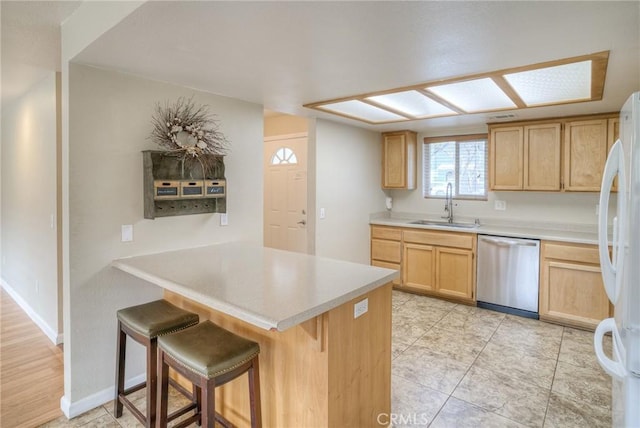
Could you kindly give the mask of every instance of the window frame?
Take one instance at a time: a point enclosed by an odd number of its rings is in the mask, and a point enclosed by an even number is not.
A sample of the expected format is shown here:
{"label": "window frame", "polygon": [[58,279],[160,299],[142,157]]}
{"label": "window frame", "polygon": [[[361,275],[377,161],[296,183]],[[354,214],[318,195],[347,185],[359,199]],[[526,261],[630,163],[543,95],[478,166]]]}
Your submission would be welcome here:
{"label": "window frame", "polygon": [[[452,199],[459,200],[468,200],[487,201],[489,188],[488,178],[489,170],[489,143],[488,134],[470,134],[466,135],[457,135],[433,137],[426,137],[423,139],[422,162],[423,169],[422,172],[422,187],[423,198],[428,199],[445,199],[447,196],[435,195],[429,195],[428,190],[430,186],[430,179],[427,173],[427,161],[430,161],[430,157],[429,144],[451,142],[455,142],[456,151],[455,162],[455,182],[454,195]],[[485,144],[485,148],[484,171],[485,175],[484,188],[484,194],[476,196],[470,195],[459,195],[460,180],[459,155],[459,149],[460,143],[483,140]]]}

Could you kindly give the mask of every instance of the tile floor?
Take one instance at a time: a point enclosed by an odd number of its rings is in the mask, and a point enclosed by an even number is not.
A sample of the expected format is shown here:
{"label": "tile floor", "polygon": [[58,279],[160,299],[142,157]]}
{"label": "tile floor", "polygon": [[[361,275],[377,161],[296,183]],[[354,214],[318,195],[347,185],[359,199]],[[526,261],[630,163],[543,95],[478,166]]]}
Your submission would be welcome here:
{"label": "tile floor", "polygon": [[415,295],[394,291],[393,312],[392,410],[395,414],[396,427],[423,425],[440,427],[611,427],[610,404],[611,378],[598,366],[593,349],[593,333]]}
{"label": "tile floor", "polygon": [[[394,291],[393,297],[392,356],[392,413],[388,419],[396,427],[423,426],[442,427],[610,427],[610,400],[611,380],[597,364],[592,345],[592,333],[430,298]],[[110,403],[69,421],[62,417],[49,423],[44,427],[141,427],[126,409],[122,418],[116,419],[112,417],[112,404]],[[136,402],[142,406],[145,400],[142,390]],[[181,405],[174,398],[173,405]]]}

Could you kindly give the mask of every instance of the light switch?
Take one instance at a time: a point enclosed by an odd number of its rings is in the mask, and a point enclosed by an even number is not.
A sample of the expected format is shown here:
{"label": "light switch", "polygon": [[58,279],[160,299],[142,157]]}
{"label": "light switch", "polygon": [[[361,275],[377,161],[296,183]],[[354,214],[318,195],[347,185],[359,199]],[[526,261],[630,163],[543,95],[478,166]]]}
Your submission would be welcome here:
{"label": "light switch", "polygon": [[494,209],[497,210],[502,210],[502,211],[506,210],[506,201],[502,200],[495,200],[494,203]]}
{"label": "light switch", "polygon": [[220,218],[220,225],[223,226],[227,226],[228,224],[228,218],[227,213],[221,213]]}
{"label": "light switch", "polygon": [[121,228],[121,241],[124,242],[129,242],[133,241],[133,225],[122,225]]}
{"label": "light switch", "polygon": [[320,208],[320,212],[319,215],[320,219],[324,219],[325,217],[325,208]]}

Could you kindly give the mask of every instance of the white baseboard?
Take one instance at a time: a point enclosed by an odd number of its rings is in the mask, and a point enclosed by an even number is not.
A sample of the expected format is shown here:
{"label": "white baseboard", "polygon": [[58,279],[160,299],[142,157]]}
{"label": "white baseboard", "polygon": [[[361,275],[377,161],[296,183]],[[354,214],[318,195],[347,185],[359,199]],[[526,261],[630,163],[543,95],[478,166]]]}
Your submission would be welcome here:
{"label": "white baseboard", "polygon": [[22,298],[5,280],[0,278],[0,283],[2,287],[22,309],[30,318],[42,331],[49,339],[53,344],[58,345],[63,343],[63,334],[59,333],[41,318],[38,313],[34,311],[27,301]]}
{"label": "white baseboard", "polygon": [[[69,419],[76,417],[88,411],[105,404],[114,399],[115,393],[115,385],[72,403],[69,400],[66,395],[62,397],[60,403],[61,409],[66,417]],[[125,388],[129,388],[138,384],[146,380],[146,372],[125,381]]]}

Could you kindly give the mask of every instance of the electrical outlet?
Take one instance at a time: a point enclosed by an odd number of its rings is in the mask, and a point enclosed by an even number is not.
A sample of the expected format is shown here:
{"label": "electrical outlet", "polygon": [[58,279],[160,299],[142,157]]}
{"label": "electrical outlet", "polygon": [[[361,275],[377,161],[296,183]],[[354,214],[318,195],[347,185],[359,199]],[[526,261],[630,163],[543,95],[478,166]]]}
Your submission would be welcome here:
{"label": "electrical outlet", "polygon": [[227,226],[228,224],[228,214],[226,213],[221,213],[220,218],[220,226]]}
{"label": "electrical outlet", "polygon": [[361,301],[354,304],[354,319],[359,317],[364,314],[368,311],[368,298],[366,298]]}
{"label": "electrical outlet", "polygon": [[506,210],[506,201],[500,200],[495,200],[494,203],[494,209],[503,211]]}
{"label": "electrical outlet", "polygon": [[320,208],[320,212],[319,215],[320,219],[324,219],[325,217],[325,208]]}
{"label": "electrical outlet", "polygon": [[121,242],[129,242],[133,241],[133,225],[122,225],[121,228]]}
{"label": "electrical outlet", "polygon": [[50,214],[50,227],[52,230],[55,229],[55,218],[54,214]]}

